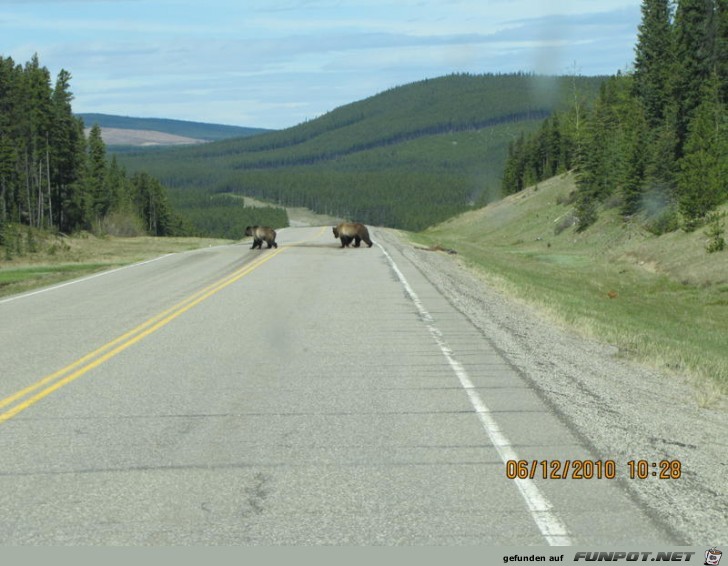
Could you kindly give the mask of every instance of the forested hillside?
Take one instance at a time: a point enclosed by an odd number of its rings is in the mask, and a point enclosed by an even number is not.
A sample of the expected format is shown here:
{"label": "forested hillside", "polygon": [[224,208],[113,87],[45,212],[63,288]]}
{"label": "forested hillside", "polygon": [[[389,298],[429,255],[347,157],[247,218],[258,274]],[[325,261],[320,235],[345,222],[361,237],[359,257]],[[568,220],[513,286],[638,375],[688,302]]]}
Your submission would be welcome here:
{"label": "forested hillside", "polygon": [[722,220],[711,212],[728,198],[728,2],[724,0],[681,0],[675,4],[667,0],[644,0],[633,73],[613,77],[604,83],[593,106],[582,113],[576,129],[571,115],[563,112],[550,117],[535,134],[521,137],[510,145],[504,176],[504,193],[512,193],[559,172],[574,168],[577,172],[578,188],[573,196],[578,230],[585,230],[594,223],[601,207],[619,207],[624,220],[641,219],[649,229],[658,234],[681,228],[692,230],[706,222],[714,223],[715,246],[722,247]]}
{"label": "forested hillside", "polygon": [[541,77],[524,74],[505,75],[453,75],[397,87],[361,101],[340,107],[318,118],[285,130],[267,133],[250,138],[227,140],[193,147],[137,152],[118,156],[131,171],[146,170],[169,186],[171,199],[192,208],[217,193],[238,193],[289,206],[304,206],[323,214],[353,219],[373,224],[418,230],[498,196],[508,143],[522,131],[534,130],[551,112],[585,104],[596,96],[603,77]]}

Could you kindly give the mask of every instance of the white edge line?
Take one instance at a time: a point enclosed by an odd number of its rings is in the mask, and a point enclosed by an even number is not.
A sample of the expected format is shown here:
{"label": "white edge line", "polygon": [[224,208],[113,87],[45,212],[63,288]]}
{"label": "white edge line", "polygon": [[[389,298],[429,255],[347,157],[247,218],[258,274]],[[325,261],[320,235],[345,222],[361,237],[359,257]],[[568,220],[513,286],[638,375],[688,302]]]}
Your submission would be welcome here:
{"label": "white edge line", "polygon": [[0,299],[0,304],[8,303],[14,301],[55,290],[72,285],[115,273],[119,271],[151,263],[177,254],[173,253],[169,253],[159,257],[148,260],[127,265],[113,269],[101,272],[81,278],[72,280],[48,287],[9,297],[4,299]]}
{"label": "white edge line", "polygon": [[[380,243],[375,244],[381,249],[410,298],[416,307],[423,321],[435,340],[459,380],[491,442],[505,465],[508,460],[520,460],[519,456],[503,433],[488,407],[478,393],[464,368],[455,358],[452,351],[446,343],[441,332],[434,324],[434,319],[424,306],[393,259]],[[550,546],[572,546],[571,535],[568,529],[552,510],[552,505],[534,482],[530,479],[515,479],[514,481],[527,505],[531,516]]]}

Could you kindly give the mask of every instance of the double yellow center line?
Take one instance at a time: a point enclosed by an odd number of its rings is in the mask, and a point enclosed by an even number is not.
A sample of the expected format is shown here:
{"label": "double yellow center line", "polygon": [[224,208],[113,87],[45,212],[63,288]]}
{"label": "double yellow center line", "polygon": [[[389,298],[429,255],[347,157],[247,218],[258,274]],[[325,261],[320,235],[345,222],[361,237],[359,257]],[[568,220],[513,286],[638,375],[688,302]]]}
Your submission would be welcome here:
{"label": "double yellow center line", "polygon": [[1,400],[0,406],[0,425],[57,390],[73,381],[112,358],[156,331],[192,308],[245,276],[287,249],[287,247],[281,247],[268,253],[234,272],[230,275],[208,286],[115,339],[107,343],[65,367],[45,377],[33,384]]}

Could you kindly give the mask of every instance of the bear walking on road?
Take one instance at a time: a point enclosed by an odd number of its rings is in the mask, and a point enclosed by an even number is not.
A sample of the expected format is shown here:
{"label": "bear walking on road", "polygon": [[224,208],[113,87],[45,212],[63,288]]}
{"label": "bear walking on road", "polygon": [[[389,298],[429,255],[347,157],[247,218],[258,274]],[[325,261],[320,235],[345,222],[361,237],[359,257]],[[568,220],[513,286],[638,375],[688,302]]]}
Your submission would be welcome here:
{"label": "bear walking on road", "polygon": [[354,240],[354,247],[359,247],[362,240],[370,247],[373,245],[367,228],[364,224],[358,223],[341,223],[333,227],[333,231],[334,237],[341,240],[341,248],[348,247]]}
{"label": "bear walking on road", "polygon": [[265,226],[259,226],[255,225],[246,227],[245,232],[245,236],[253,236],[253,244],[251,249],[256,249],[254,248],[262,249],[262,244],[265,240],[267,244],[267,248],[277,248],[278,246],[275,241],[276,237],[276,231],[269,227]]}

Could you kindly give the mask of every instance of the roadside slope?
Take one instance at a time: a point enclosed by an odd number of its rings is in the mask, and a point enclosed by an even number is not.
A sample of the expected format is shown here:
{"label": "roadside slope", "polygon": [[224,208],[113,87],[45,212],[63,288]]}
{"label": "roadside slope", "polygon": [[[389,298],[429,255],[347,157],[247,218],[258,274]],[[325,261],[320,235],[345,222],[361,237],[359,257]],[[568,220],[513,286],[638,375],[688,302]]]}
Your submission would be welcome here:
{"label": "roadside slope", "polygon": [[420,243],[452,248],[491,285],[539,309],[543,316],[586,337],[609,343],[623,356],[694,381],[701,405],[712,405],[728,390],[728,350],[725,338],[728,327],[728,265],[724,253],[709,254],[704,250],[707,238],[702,228],[690,234],[676,232],[657,237],[644,230],[638,222],[624,223],[616,209],[603,211],[597,224],[582,234],[574,230],[569,194],[575,189],[573,175],[565,175],[540,184],[481,209],[461,215],[428,230],[416,237]]}

